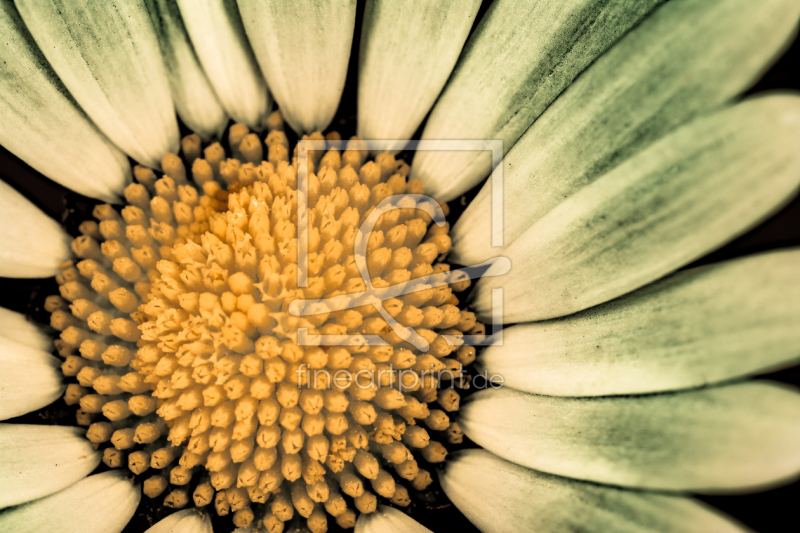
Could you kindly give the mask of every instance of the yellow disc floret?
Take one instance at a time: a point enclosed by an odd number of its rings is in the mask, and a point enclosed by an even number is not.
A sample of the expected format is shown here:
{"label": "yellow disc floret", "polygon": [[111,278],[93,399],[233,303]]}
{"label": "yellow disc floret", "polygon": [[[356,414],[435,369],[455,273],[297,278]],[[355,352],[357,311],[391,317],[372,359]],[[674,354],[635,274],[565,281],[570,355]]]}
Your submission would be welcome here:
{"label": "yellow disc floret", "polygon": [[[360,226],[382,200],[394,195],[420,195],[424,189],[418,180],[407,181],[408,165],[385,153],[369,162],[363,141],[353,137],[343,150],[314,151],[309,155],[306,194],[300,186],[298,152],[291,150],[278,113],[271,116],[265,141],[239,123],[228,130],[232,159],[218,142],[204,148],[194,134],[182,140],[182,158],[170,153],[162,161],[163,177],[137,166],[136,182],[125,189],[126,206],[119,211],[108,205],[97,206],[71,247],[78,258],[57,276],[61,294],[47,300],[65,375],[76,380],[67,387],[65,402],[79,405],[78,423],[88,425],[87,438],[104,448],[104,463],[144,476],[143,492],[151,498],[166,493],[165,506],[213,506],[220,515],[232,514],[237,528],[256,523],[265,531],[278,532],[297,512],[313,532],[326,531],[328,514],[342,527],[353,527],[357,512],[374,512],[379,496],[401,507],[410,504],[409,490],[424,490],[432,480],[421,464],[443,462],[448,450],[428,432],[456,444],[463,435],[448,414],[458,410],[460,396],[453,387],[465,387],[469,381],[461,369],[475,359],[475,348],[459,343],[464,334],[484,335],[473,314],[460,309],[454,292],[466,289],[468,281],[430,286],[382,300],[382,312],[368,303],[293,315],[291,303],[362,294],[368,286],[383,289],[450,270],[436,260],[449,250],[448,226],[430,225],[430,215],[411,204],[381,214],[366,243],[367,281],[358,267],[356,253]],[[387,318],[423,337],[427,350],[403,339]],[[380,338],[382,343],[357,342],[330,344],[307,342],[315,338]],[[298,241],[298,202],[306,205],[307,242]],[[326,141],[319,132],[303,139]],[[301,265],[298,249],[308,250]],[[333,132],[326,140],[340,141]]]}

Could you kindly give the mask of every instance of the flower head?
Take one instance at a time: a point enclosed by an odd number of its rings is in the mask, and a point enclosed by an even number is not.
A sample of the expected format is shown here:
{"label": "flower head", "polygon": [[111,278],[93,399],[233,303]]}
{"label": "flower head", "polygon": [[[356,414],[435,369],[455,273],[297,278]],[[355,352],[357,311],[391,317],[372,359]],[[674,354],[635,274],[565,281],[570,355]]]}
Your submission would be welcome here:
{"label": "flower head", "polygon": [[[81,227],[84,234],[71,243],[78,260],[64,264],[58,278],[61,296],[48,298],[52,326],[61,332],[58,344],[64,376],[77,378],[64,393],[68,405],[80,404],[79,419],[104,418],[89,425],[86,436],[95,445],[111,444],[102,451],[105,464],[117,468],[125,463],[136,476],[159,470],[144,480],[144,494],[153,499],[172,486],[163,503],[172,508],[213,505],[221,517],[233,512],[234,526],[249,527],[255,516],[250,504],[270,504],[270,511],[259,520],[269,529],[280,528],[298,512],[314,532],[326,529],[326,511],[343,527],[353,527],[356,515],[340,494],[350,496],[359,513],[375,512],[378,494],[401,507],[411,503],[406,487],[395,483],[395,475],[420,492],[431,483],[431,474],[417,464],[413,450],[429,464],[441,463],[448,451],[422,427],[441,432],[452,442],[461,442],[462,432],[446,413],[456,411],[461,397],[444,380],[465,388],[462,366],[475,359],[475,349],[446,339],[484,331],[472,312],[460,310],[453,289],[463,291],[470,283],[424,284],[381,303],[391,321],[414,328],[425,343],[421,350],[397,333],[369,302],[358,262],[362,256],[370,286],[383,289],[449,272],[448,264],[431,262],[449,251],[448,226],[427,228],[426,214],[413,200],[423,189],[420,181],[405,182],[409,166],[386,153],[369,162],[357,139],[341,154],[337,149],[309,154],[306,194],[300,190],[296,166],[289,162],[288,142],[277,115],[263,151],[258,137],[239,124],[231,129],[230,144],[241,159],[212,157],[223,149],[214,143],[192,162],[192,177],[203,193],[188,184],[183,162],[170,153],[161,162],[166,174],[158,180],[150,169],[135,168],[140,184],[130,184],[124,192],[129,205],[119,214],[107,204],[94,208],[99,224],[87,220]],[[298,203],[308,203],[307,266],[298,261]],[[377,207],[389,195],[400,195],[403,207],[382,213]],[[291,314],[292,302],[318,301],[306,317]],[[319,309],[319,305],[334,298],[348,298],[347,309]],[[301,335],[323,335],[326,340],[310,345]],[[357,224],[374,220],[374,230],[363,234]],[[302,288],[297,277],[300,268],[308,268]],[[197,139],[187,138],[182,146],[193,146]],[[225,180],[227,192],[215,179]]]}

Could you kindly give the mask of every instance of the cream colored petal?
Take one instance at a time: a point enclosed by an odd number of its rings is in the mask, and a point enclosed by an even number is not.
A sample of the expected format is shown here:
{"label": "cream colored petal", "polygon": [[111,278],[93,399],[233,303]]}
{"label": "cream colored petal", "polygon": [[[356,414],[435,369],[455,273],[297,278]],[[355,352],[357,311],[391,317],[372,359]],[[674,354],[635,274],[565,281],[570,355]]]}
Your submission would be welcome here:
{"label": "cream colored petal", "polygon": [[0,276],[7,277],[26,278],[49,277],[59,272],[58,265],[71,257],[70,245],[71,239],[62,229],[58,223],[46,215],[24,197],[4,182],[0,181],[0,211],[3,215],[4,222],[0,238]]}
{"label": "cream colored petal", "polygon": [[800,96],[777,95],[755,98],[695,120],[674,131],[569,198],[531,227],[507,249],[512,265],[509,275],[479,280],[474,291],[476,310],[482,318],[490,315],[492,287],[515,287],[504,293],[504,318],[506,323],[540,320],[566,315],[607,301],[654,281],[733,239],[769,216],[796,193],[800,180]]}
{"label": "cream colored petal", "polygon": [[59,398],[65,390],[60,369],[60,361],[48,353],[13,341],[4,337],[0,337],[0,395],[0,420],[4,420],[25,414],[44,407]]}
{"label": "cream colored petal", "polygon": [[484,533],[517,533],[521,531],[556,533],[639,533],[643,531],[665,533],[731,533],[749,531],[701,503],[688,498],[628,490],[586,483],[537,472],[506,461],[484,450],[472,449],[457,452],[449,460],[439,478],[446,494],[465,516]]}
{"label": "cream colored petal", "polygon": [[25,23],[45,57],[76,101],[106,136],[139,163],[157,168],[164,154],[177,151],[179,147],[179,133],[168,83],[157,40],[148,15],[141,0],[125,2],[91,2],[87,0],[71,0],[67,2],[52,0],[17,0],[16,5]]}
{"label": "cream colored petal", "polygon": [[354,533],[433,533],[428,529],[401,511],[391,507],[380,505],[374,513],[364,513],[360,514],[355,526]]}
{"label": "cream colored petal", "polygon": [[140,489],[128,480],[126,472],[119,470],[114,470],[88,477],[59,492],[47,497],[6,511],[0,515],[0,533],[38,533],[54,531],[61,533],[120,533],[133,515],[141,498]]}
{"label": "cream colored petal", "polygon": [[196,509],[188,509],[174,513],[163,519],[144,532],[146,533],[213,533],[212,525],[208,515]]}
{"label": "cream colored petal", "polygon": [[[409,140],[435,101],[453,69],[480,6],[479,0],[465,0],[458,2],[430,2],[426,0],[413,0],[402,2],[391,0],[369,0],[366,7],[360,45],[358,88],[358,134],[361,138],[376,140]],[[406,142],[398,142],[395,150],[401,150]]]}
{"label": "cream colored petal", "polygon": [[272,109],[272,101],[248,41],[235,0],[178,0],[182,18],[200,62],[224,109],[235,121],[256,129],[262,128]]}
{"label": "cream colored petal", "polygon": [[[504,159],[504,243],[507,247],[534,223],[569,197],[679,125],[728,101],[749,87],[780,52],[792,36],[800,15],[800,3],[793,0],[731,1],[678,0],[668,2],[629,33],[581,75],[553,104],[520,139]],[[503,253],[502,249],[491,248],[491,190],[486,184],[452,229],[453,259],[462,264],[474,264]]]}
{"label": "cream colored petal", "polygon": [[620,486],[702,492],[720,492],[759,488],[796,478],[800,471],[800,396],[794,388],[762,382],[752,382],[721,387],[649,396],[586,398],[564,398],[532,395],[508,388],[484,390],[472,396],[460,412],[459,424],[467,436],[485,449],[518,464],[551,474]]}
{"label": "cream colored petal", "polygon": [[791,364],[800,358],[800,249],[768,253],[680,272],[628,295],[563,319],[513,326],[503,331],[503,346],[489,346],[481,355],[478,365],[490,375],[502,375],[506,386],[533,393],[560,396],[592,396],[632,394],[696,387]]}
{"label": "cream colored petal", "polygon": [[[519,2],[515,0],[495,0],[467,44],[451,77],[427,120],[421,139],[490,139],[503,141],[503,153],[507,152],[524,132],[561,92],[590,64],[658,5],[663,0],[651,0],[632,2],[606,2],[598,0],[558,0],[531,2]],[[440,200],[450,201],[480,183],[491,171],[491,153],[470,151],[448,152],[421,151],[414,154],[410,177],[423,179],[427,193]]]}
{"label": "cream colored petal", "polygon": [[0,84],[0,144],[36,170],[60,184],[84,195],[112,202],[116,201],[132,175],[127,159],[86,117],[74,103],[58,78],[43,57],[11,1],[1,0],[0,5],[0,33],[3,37],[0,47],[0,60],[3,66]]}
{"label": "cream colored petal", "polygon": [[8,309],[0,307],[0,335],[11,340],[42,351],[48,352],[53,349],[53,339],[47,332],[44,326],[28,321],[24,315]]}
{"label": "cream colored petal", "polygon": [[218,100],[199,62],[191,43],[176,3],[169,0],[145,0],[146,4],[161,50],[174,103],[179,117],[191,130],[206,139],[220,136],[224,130],[229,119]]}
{"label": "cream colored petal", "polygon": [[73,427],[0,424],[0,483],[3,489],[0,493],[0,508],[22,504],[54,493],[65,488],[90,474],[100,463],[101,455],[85,437],[85,430]]}
{"label": "cream colored petal", "polygon": [[250,0],[238,0],[238,4],[249,40],[271,92],[280,107],[283,119],[299,134],[322,131],[330,124],[338,107],[346,77],[355,24],[356,0],[336,0],[325,2],[310,0],[282,0],[278,1]]}

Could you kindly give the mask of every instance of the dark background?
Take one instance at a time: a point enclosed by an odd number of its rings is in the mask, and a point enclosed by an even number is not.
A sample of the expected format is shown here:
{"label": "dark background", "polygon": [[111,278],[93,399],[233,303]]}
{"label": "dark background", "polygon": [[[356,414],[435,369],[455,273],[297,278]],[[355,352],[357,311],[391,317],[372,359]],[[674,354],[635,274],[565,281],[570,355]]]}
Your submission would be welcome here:
{"label": "dark background", "polygon": [[[77,226],[83,220],[91,217],[91,210],[98,202],[69,191],[42,176],[0,146],[0,178],[10,184],[39,206],[49,215],[63,223],[68,232],[77,236]],[[796,531],[800,529],[795,511],[800,500],[800,481],[779,488],[755,494],[700,498],[756,530],[764,533]],[[714,262],[772,249],[800,245],[800,201],[796,198],[779,212],[751,231],[698,261],[694,265]],[[50,322],[42,307],[46,295],[57,293],[57,286],[53,279],[14,279],[0,278],[0,305],[25,313],[32,319],[45,323]],[[452,531],[477,532],[475,528],[452,506],[434,482],[430,490],[418,497],[408,510],[413,517],[435,532]],[[746,94],[773,90],[800,89],[800,40],[796,39],[767,72]],[[345,139],[355,133],[357,60],[361,21],[363,17],[363,2],[359,2],[354,41],[347,81],[338,113],[330,129],[339,131]],[[12,422],[74,424],[74,411],[60,400],[46,408],[17,419]],[[161,497],[153,501],[143,497],[139,510],[125,532],[141,533],[168,512],[160,506]],[[800,386],[800,367],[793,367],[763,377]],[[220,519],[214,517],[214,531],[224,533],[234,529],[229,518]],[[453,219],[461,212],[463,202],[456,199],[451,205]],[[485,0],[477,21],[492,2]],[[339,531],[333,521],[329,519],[329,531]],[[465,195],[467,201],[475,195],[476,190]],[[182,126],[184,134],[191,133]]]}

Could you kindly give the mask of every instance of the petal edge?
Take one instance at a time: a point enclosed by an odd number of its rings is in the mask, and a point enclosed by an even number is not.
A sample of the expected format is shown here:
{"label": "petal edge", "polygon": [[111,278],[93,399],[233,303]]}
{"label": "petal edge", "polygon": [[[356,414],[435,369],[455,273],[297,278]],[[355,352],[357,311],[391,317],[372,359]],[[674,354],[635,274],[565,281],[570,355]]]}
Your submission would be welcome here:
{"label": "petal edge", "polygon": [[580,531],[587,533],[638,533],[642,531],[656,531],[668,533],[738,533],[749,531],[698,502],[687,498],[627,490],[590,484],[541,473],[508,462],[484,450],[465,450],[456,453],[440,476],[443,489],[454,504],[484,533],[515,533],[522,530],[561,533]]}
{"label": "petal edge", "polygon": [[467,436],[482,447],[506,459],[527,467],[561,476],[620,486],[711,493],[759,489],[796,478],[800,472],[800,395],[795,388],[764,382],[749,382],[739,384],[675,393],[631,397],[563,398],[531,395],[508,388],[482,391],[472,396],[460,412],[459,423]]}

